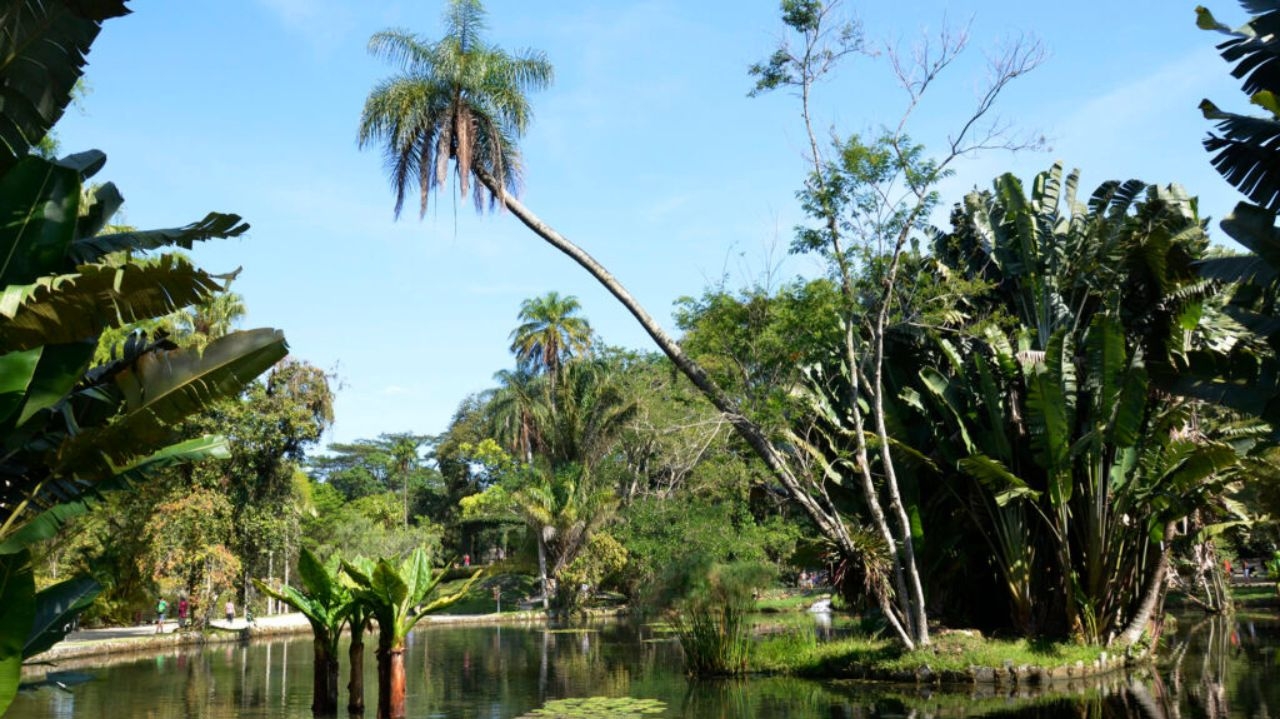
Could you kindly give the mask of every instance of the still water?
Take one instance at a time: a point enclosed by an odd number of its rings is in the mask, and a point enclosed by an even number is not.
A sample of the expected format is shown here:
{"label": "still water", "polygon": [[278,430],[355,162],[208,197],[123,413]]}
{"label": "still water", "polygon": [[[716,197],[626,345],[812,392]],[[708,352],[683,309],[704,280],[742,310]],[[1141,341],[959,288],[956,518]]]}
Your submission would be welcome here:
{"label": "still water", "polygon": [[[1166,658],[1157,670],[1078,687],[1050,696],[987,691],[941,694],[913,688],[870,687],[850,682],[823,682],[786,678],[760,678],[730,682],[688,682],[682,674],[679,645],[642,627],[603,625],[588,630],[554,631],[539,627],[426,627],[412,634],[407,652],[409,717],[515,718],[560,698],[600,696],[657,699],[666,705],[661,717],[753,717],[922,719],[993,715],[1046,719],[1121,717],[1137,719],[1266,718],[1280,702],[1280,678],[1274,649],[1280,644],[1280,621],[1243,615],[1230,620],[1185,617],[1167,643]],[[113,659],[109,665],[63,666],[70,681],[66,689],[47,687],[21,692],[6,717],[32,718],[117,717],[208,719],[311,717],[311,643],[305,636],[244,644],[221,644],[126,660]],[[366,700],[371,718],[377,697],[371,645],[366,666]],[[345,707],[346,655],[340,704]]]}

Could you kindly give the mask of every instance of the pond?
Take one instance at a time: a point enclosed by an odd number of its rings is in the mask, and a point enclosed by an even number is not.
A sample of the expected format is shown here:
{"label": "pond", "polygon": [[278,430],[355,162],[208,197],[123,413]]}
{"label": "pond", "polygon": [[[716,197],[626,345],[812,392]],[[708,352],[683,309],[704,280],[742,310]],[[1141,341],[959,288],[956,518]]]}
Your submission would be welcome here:
{"label": "pond", "polygon": [[[1157,671],[1112,678],[1056,696],[1010,695],[989,690],[952,694],[833,681],[824,682],[787,678],[757,678],[741,681],[688,682],[681,672],[680,647],[664,635],[619,624],[560,631],[536,627],[426,627],[413,633],[408,648],[408,716],[504,719],[520,716],[558,699],[599,696],[660,700],[666,709],[655,717],[752,717],[921,719],[996,714],[1013,717],[1141,717],[1145,719],[1209,719],[1269,717],[1271,705],[1280,708],[1280,678],[1274,649],[1280,645],[1280,623],[1272,618],[1241,615],[1231,620],[1184,617]],[[8,716],[21,718],[126,717],[220,719],[233,717],[310,718],[312,645],[306,636],[239,644],[219,644],[83,668],[67,666],[68,688],[45,687],[20,693]],[[371,719],[376,693],[371,650],[365,679]],[[344,660],[341,705],[346,703]]]}

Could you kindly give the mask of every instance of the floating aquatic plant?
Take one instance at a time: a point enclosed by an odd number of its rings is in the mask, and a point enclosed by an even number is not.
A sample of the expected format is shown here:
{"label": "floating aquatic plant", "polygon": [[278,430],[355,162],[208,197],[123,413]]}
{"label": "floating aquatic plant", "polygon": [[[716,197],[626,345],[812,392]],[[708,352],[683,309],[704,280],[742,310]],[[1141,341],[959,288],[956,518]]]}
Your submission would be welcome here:
{"label": "floating aquatic plant", "polygon": [[606,697],[598,696],[552,700],[541,707],[521,716],[519,719],[635,719],[664,713],[666,709],[665,702],[653,699],[641,699],[629,697]]}

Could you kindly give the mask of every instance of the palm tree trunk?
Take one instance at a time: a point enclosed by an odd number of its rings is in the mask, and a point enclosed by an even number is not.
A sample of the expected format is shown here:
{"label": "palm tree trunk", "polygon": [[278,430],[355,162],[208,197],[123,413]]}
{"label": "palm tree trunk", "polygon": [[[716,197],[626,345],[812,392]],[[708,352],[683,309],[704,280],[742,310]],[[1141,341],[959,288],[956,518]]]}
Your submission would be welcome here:
{"label": "palm tree trunk", "polygon": [[351,643],[349,649],[349,656],[350,670],[348,686],[349,699],[347,707],[349,712],[355,714],[362,714],[365,708],[364,699],[363,670],[364,648],[363,636],[364,626],[357,626],[353,623],[351,630]]}
{"label": "palm tree trunk", "polygon": [[313,644],[314,652],[313,675],[313,694],[312,713],[318,716],[329,716],[337,713],[338,699],[338,682],[339,668],[337,656],[331,651],[329,637],[316,635]]}
{"label": "palm tree trunk", "polygon": [[406,691],[406,680],[404,664],[404,645],[400,645],[389,648],[380,647],[377,652],[379,686],[378,719],[403,719],[406,715],[405,699]]}
{"label": "palm tree trunk", "polygon": [[725,418],[763,461],[790,496],[815,523],[821,532],[835,544],[843,556],[856,559],[857,553],[835,509],[823,506],[817,498],[807,492],[781,452],[772,443],[762,428],[745,416],[737,406],[703,369],[687,355],[613,275],[590,255],[545,223],[515,198],[505,192],[503,186],[481,168],[473,166],[477,179],[488,189],[528,228],[545,241],[569,257],[588,272],[627,309],[681,373],[687,377]]}

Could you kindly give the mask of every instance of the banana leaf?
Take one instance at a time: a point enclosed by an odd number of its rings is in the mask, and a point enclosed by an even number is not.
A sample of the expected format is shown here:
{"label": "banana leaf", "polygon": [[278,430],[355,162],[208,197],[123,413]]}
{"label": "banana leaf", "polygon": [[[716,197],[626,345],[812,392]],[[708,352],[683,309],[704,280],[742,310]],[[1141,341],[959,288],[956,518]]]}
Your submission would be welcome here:
{"label": "banana leaf", "polygon": [[[0,19],[0,86],[0,172],[4,171],[46,136],[70,103],[73,88],[82,74],[86,55],[104,20],[129,13],[124,0],[29,0],[8,3]],[[5,704],[0,701],[0,713]]]}

